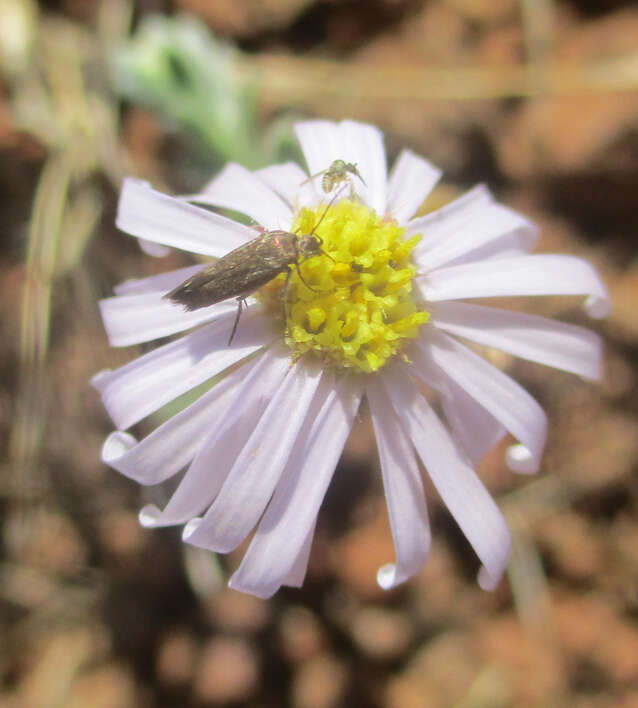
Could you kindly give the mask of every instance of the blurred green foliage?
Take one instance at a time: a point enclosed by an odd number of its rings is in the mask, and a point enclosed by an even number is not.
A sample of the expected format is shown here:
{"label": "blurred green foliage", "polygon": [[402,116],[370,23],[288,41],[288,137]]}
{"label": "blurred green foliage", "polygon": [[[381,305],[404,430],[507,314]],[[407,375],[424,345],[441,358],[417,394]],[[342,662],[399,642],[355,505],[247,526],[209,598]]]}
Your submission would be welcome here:
{"label": "blurred green foliage", "polygon": [[144,18],[136,33],[113,50],[110,63],[116,89],[130,101],[148,106],[177,127],[201,141],[221,162],[232,160],[254,169],[271,161],[287,141],[291,131],[285,129],[276,140],[262,140],[263,127],[259,123],[257,112],[257,83],[240,72],[237,66],[238,50],[214,37],[200,21],[192,17],[182,16],[170,18],[157,15]]}

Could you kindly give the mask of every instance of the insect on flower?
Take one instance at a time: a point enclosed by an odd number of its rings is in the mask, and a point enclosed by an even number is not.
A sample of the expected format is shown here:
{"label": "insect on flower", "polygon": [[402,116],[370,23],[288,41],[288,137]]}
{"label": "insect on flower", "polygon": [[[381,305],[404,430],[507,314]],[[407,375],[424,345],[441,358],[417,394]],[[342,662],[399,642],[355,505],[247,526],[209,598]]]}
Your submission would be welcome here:
{"label": "insect on flower", "polygon": [[209,306],[233,297],[237,298],[238,308],[228,343],[230,345],[235,335],[246,297],[282,273],[287,272],[285,284],[281,292],[284,305],[284,322],[286,318],[285,308],[288,294],[288,287],[292,268],[296,269],[300,279],[310,290],[314,290],[304,279],[299,268],[299,263],[322,253],[322,240],[315,232],[339,195],[339,191],[332,199],[309,234],[298,234],[281,230],[266,230],[259,226],[260,235],[232,251],[189,278],[168,293],[163,297],[183,306],[189,311]]}
{"label": "insect on flower", "polygon": [[302,185],[322,175],[322,189],[327,195],[338,184],[345,181],[349,182],[350,178],[349,175],[353,175],[359,178],[364,185],[366,184],[357,167],[357,163],[348,163],[341,159],[335,159],[327,169],[318,172],[312,175],[301,183]]}

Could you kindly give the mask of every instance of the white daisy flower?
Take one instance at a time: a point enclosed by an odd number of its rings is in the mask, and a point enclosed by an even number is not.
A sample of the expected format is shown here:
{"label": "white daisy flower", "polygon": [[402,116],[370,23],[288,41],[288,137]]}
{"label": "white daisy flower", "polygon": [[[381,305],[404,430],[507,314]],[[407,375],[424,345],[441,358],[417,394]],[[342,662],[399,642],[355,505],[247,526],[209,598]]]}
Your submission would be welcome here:
{"label": "white daisy flower", "polygon": [[[157,192],[145,183],[127,179],[120,198],[117,225],[127,233],[150,242],[217,258],[257,237],[257,231],[191,203],[232,209],[250,217],[266,229],[308,234],[316,226],[323,252],[289,268],[289,283],[283,273],[249,297],[232,343],[228,343],[238,305],[234,298],[189,311],[162,297],[203,267],[196,266],[122,284],[100,305],[108,338],[114,347],[136,344],[199,327],[116,370],[100,372],[93,380],[117,429],[103,444],[103,461],[145,486],[159,483],[186,469],[166,508],[144,507],[139,516],[145,527],[184,524],[184,541],[220,553],[233,550],[255,530],[246,554],[229,582],[232,588],[269,598],[282,585],[301,586],[305,575],[317,515],[363,396],[368,400],[377,441],[396,558],[378,571],[378,584],[389,589],[418,572],[429,554],[430,532],[418,458],[481,561],[479,583],[493,589],[505,570],[511,539],[504,518],[472,467],[508,431],[519,442],[508,449],[507,463],[514,472],[536,472],[546,438],[546,416],[535,400],[518,384],[459,341],[458,337],[591,379],[600,377],[601,344],[597,336],[581,327],[472,303],[464,299],[536,295],[585,295],[588,314],[601,318],[609,309],[608,294],[591,264],[566,255],[529,255],[537,240],[537,228],[522,216],[496,202],[482,185],[436,212],[412,218],[439,178],[440,171],[410,151],[403,151],[388,178],[382,133],[372,125],[310,121],[295,126],[309,172],[292,163],[275,165],[253,172],[230,163],[200,194],[177,198]],[[221,381],[139,442],[125,430],[177,397],[214,377]],[[353,167],[331,202],[314,175],[323,173],[337,159]],[[425,386],[439,394],[444,421],[422,394]],[[286,323],[282,322],[282,299],[286,300]]]}

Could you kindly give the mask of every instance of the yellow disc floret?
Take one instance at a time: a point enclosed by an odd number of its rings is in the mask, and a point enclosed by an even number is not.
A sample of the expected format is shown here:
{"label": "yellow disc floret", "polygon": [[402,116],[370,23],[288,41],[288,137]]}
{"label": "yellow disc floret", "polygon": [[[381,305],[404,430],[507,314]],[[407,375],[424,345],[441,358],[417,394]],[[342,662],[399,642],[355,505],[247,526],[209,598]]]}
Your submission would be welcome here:
{"label": "yellow disc floret", "polygon": [[293,265],[285,293],[286,274],[280,275],[259,291],[261,301],[281,312],[283,297],[286,316],[286,342],[298,356],[311,351],[320,355],[326,363],[367,372],[377,371],[392,357],[400,352],[407,340],[417,337],[419,327],[429,320],[429,313],[419,308],[412,295],[412,280],[416,272],[410,261],[411,251],[420,239],[420,234],[403,241],[404,229],[391,220],[383,219],[363,204],[345,198],[329,207],[324,217],[325,205],[315,210],[303,209],[292,227],[296,233],[310,234],[321,217],[317,233],[321,240],[323,253],[298,264],[301,276]]}

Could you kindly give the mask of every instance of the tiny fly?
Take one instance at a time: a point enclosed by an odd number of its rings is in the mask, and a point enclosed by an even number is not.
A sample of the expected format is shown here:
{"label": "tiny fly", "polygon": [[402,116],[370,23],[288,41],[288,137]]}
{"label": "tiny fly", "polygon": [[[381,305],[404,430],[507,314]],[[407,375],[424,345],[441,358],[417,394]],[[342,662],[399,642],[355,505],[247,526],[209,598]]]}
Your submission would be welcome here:
{"label": "tiny fly", "polygon": [[281,230],[261,230],[260,235],[232,251],[189,278],[163,297],[182,305],[189,311],[212,305],[232,297],[238,300],[238,308],[228,344],[233,340],[244,304],[245,298],[282,273],[287,272],[286,282],[282,291],[285,306],[289,281],[294,266],[302,282],[311,290],[315,290],[304,279],[299,268],[300,263],[314,256],[321,254],[323,241],[315,232],[327,213],[338,194],[336,194],[328,205],[310,233],[299,235]]}
{"label": "tiny fly", "polygon": [[317,172],[300,184],[304,184],[322,175],[322,188],[325,193],[329,193],[339,182],[349,181],[349,175],[353,175],[359,178],[364,185],[366,184],[358,170],[356,163],[349,163],[337,158],[330,165],[327,169]]}

